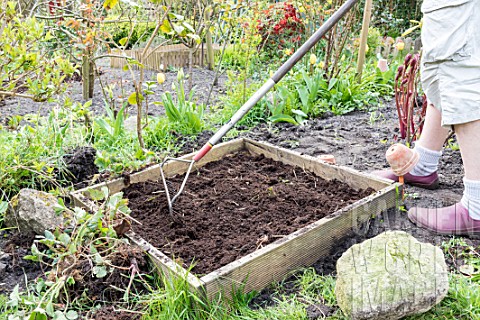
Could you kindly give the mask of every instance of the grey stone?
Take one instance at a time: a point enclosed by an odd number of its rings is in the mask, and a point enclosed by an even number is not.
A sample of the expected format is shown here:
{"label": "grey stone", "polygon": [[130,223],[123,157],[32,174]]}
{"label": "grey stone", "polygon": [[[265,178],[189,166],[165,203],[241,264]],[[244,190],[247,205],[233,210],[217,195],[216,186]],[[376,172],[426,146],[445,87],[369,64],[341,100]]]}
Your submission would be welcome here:
{"label": "grey stone", "polygon": [[135,115],[136,116],[131,116],[124,120],[124,128],[126,131],[135,132],[137,131],[137,116]]}
{"label": "grey stone", "polygon": [[348,249],[337,262],[337,278],[335,292],[339,306],[350,319],[380,319],[384,320],[399,319],[409,315],[424,313],[442,300],[446,295],[449,288],[447,267],[443,253],[439,248],[427,243],[422,243],[403,231],[388,231],[354,246]]}
{"label": "grey stone", "polygon": [[33,232],[37,234],[43,235],[45,230],[54,230],[58,227],[63,227],[64,223],[64,216],[55,214],[55,206],[58,200],[53,195],[40,191],[32,189],[22,189],[10,202],[9,210],[7,210],[4,221],[6,226],[11,227],[18,227],[21,232]]}

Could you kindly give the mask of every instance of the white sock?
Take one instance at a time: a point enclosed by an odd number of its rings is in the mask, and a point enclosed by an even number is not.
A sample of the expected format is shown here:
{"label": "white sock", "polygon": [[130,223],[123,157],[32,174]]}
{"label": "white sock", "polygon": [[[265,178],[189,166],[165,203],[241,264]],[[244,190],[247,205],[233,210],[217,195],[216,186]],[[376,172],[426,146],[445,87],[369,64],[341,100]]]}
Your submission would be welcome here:
{"label": "white sock", "polygon": [[427,149],[416,144],[414,149],[419,155],[419,161],[415,167],[409,173],[416,176],[427,176],[438,170],[438,166],[440,157],[441,157],[442,153],[441,151],[436,151]]}
{"label": "white sock", "polygon": [[463,178],[464,187],[465,187],[463,196],[461,202],[464,207],[468,209],[470,217],[476,220],[480,220],[480,181],[470,180]]}

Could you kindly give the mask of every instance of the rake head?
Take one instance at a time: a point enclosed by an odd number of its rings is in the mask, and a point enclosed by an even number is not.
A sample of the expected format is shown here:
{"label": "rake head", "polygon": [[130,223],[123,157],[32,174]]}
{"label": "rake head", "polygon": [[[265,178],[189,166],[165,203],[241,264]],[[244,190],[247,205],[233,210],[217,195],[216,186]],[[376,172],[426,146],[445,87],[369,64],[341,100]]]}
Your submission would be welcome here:
{"label": "rake head", "polygon": [[[162,181],[164,186],[168,204],[169,209],[169,213],[172,217],[174,216],[173,209],[173,205],[176,199],[180,196],[184,189],[190,173],[196,160],[189,160],[185,159],[177,158],[166,157],[160,166],[160,170]],[[176,193],[171,197],[170,193],[163,168],[168,162],[173,162],[175,161],[182,162],[190,164],[186,172],[185,177],[177,193]]]}

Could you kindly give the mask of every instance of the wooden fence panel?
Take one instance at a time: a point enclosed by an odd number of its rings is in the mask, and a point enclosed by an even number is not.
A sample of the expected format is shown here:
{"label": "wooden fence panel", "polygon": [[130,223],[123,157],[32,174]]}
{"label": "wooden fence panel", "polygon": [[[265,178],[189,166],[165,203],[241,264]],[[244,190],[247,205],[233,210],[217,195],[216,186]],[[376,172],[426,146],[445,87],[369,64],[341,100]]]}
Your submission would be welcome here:
{"label": "wooden fence panel", "polygon": [[[176,45],[172,45],[164,46],[158,49],[147,58],[144,62],[145,68],[157,71],[161,71],[160,65],[163,65],[166,69],[168,66],[177,68],[186,67],[189,65],[189,49],[181,43]],[[193,65],[203,65],[206,60],[206,51],[199,47],[193,55]],[[127,63],[126,59],[119,57],[110,57],[110,66],[113,68],[123,68]],[[138,61],[143,50],[142,48],[139,49],[125,50],[125,54],[127,57],[131,57]],[[220,45],[214,45],[214,52],[220,52]],[[121,51],[117,51],[113,50],[112,53],[118,55],[122,55]],[[138,68],[135,65],[134,68]]]}
{"label": "wooden fence panel", "polygon": [[415,39],[415,40],[410,37],[405,38],[399,37],[395,39],[389,37],[386,38],[380,38],[381,45],[376,48],[375,51],[376,54],[380,53],[383,58],[387,58],[390,56],[396,57],[399,53],[396,44],[400,42],[404,42],[404,47],[402,51],[409,53],[414,53],[418,52],[421,48],[421,43],[420,39]]}

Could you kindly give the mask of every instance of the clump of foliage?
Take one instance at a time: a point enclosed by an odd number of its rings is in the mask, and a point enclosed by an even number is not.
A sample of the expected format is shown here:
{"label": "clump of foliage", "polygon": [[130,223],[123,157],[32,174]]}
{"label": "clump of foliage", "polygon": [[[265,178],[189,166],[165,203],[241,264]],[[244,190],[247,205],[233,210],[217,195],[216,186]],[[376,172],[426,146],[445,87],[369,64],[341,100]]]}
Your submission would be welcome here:
{"label": "clump of foliage", "polygon": [[303,36],[305,32],[305,26],[301,19],[300,15],[295,7],[287,1],[282,3],[281,5],[270,5],[268,9],[263,10],[258,21],[257,29],[261,37],[261,41],[259,47],[263,52],[267,58],[276,57],[286,55],[290,55],[297,46],[302,43]]}
{"label": "clump of foliage", "polygon": [[62,91],[65,78],[72,75],[75,71],[74,66],[67,60],[57,54],[47,54],[42,45],[46,41],[50,40],[52,36],[49,32],[45,32],[45,24],[33,17],[24,18],[16,12],[16,2],[0,1],[0,100],[9,96],[19,96],[31,99],[35,101],[46,101],[54,95]]}
{"label": "clump of foliage", "polygon": [[179,69],[177,76],[177,84],[175,85],[176,93],[176,101],[174,101],[170,92],[165,92],[162,96],[162,104],[165,108],[166,115],[171,122],[178,124],[181,134],[191,135],[200,133],[204,126],[203,116],[204,106],[202,105],[197,105],[193,98],[196,91],[191,90],[187,99],[184,83],[185,77],[182,69]]}
{"label": "clump of foliage", "polygon": [[373,2],[373,10],[374,14],[372,18],[371,25],[379,29],[384,36],[397,37],[401,35],[402,31],[408,28],[411,20],[420,20],[422,16],[421,5],[423,1],[419,0],[406,1],[402,0],[379,0]]}
{"label": "clump of foliage", "polygon": [[63,215],[67,221],[65,229],[58,229],[53,232],[45,231],[45,235],[34,242],[31,248],[31,254],[24,258],[43,264],[46,268],[45,277],[39,277],[31,291],[21,293],[17,284],[7,304],[7,312],[13,313],[8,319],[45,319],[49,318],[59,320],[80,318],[78,312],[88,306],[92,307],[102,301],[122,301],[126,303],[141,290],[150,290],[149,285],[142,276],[142,270],[146,270],[146,261],[142,251],[130,246],[120,238],[130,227],[129,211],[126,200],[122,198],[122,192],[110,196],[105,186],[101,191],[92,190],[89,195],[97,201],[104,201],[98,208],[95,204],[90,212],[80,208],[68,209],[60,198],[57,208],[58,213]]}
{"label": "clump of foliage", "polygon": [[[131,25],[126,23],[119,23],[117,24],[112,24],[112,27],[108,26],[107,25],[107,29],[111,37],[111,39],[118,47],[122,47],[125,49],[131,49],[135,46],[147,41],[152,34],[155,29],[155,25],[150,25],[147,23],[139,23],[133,26],[133,30]],[[129,39],[127,43],[125,39]]]}
{"label": "clump of foliage", "polygon": [[16,125],[12,131],[0,130],[0,188],[3,192],[2,196],[10,197],[21,189],[26,187],[41,189],[55,187],[56,173],[56,168],[61,168],[63,164],[61,159],[67,150],[86,143],[85,139],[86,133],[83,128],[75,127],[59,113],[52,112],[49,117],[45,118],[26,117],[31,125]]}

